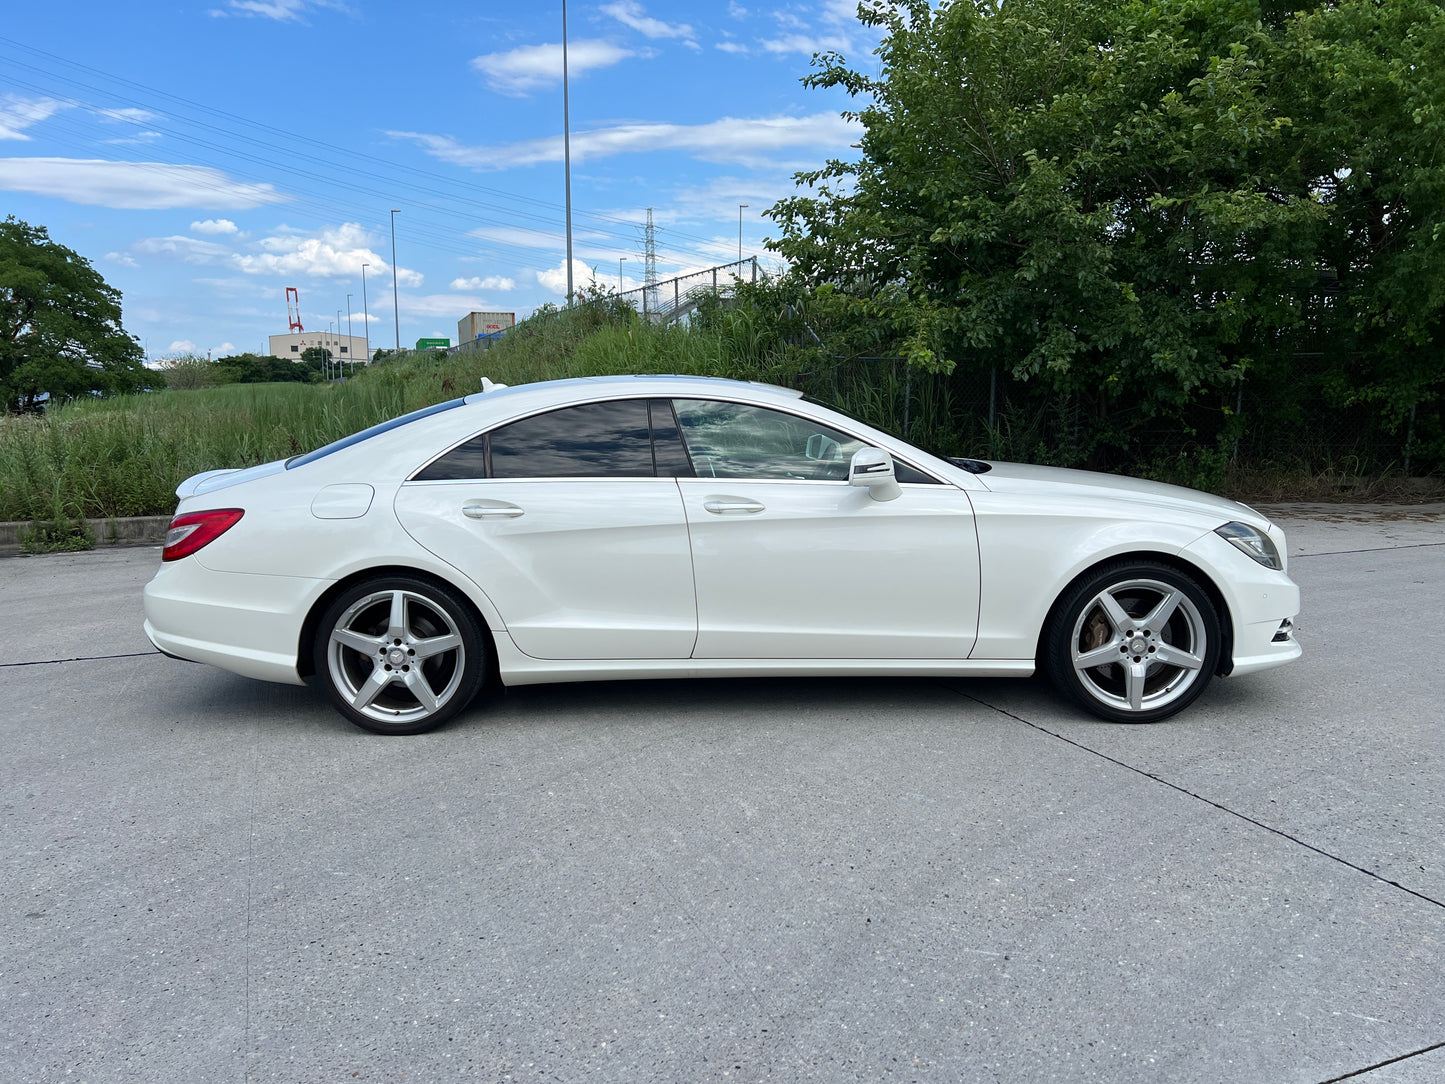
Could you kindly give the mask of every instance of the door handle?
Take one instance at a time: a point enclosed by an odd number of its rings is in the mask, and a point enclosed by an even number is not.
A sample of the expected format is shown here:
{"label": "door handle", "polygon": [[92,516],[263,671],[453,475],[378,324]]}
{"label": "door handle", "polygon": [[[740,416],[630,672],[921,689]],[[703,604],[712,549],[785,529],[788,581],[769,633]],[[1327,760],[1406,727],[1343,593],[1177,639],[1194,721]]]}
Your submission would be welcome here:
{"label": "door handle", "polygon": [[525,512],[522,508],[506,502],[490,500],[472,500],[463,504],[462,509],[464,516],[475,519],[489,519],[514,518],[522,516]]}
{"label": "door handle", "polygon": [[764,511],[766,507],[762,503],[742,498],[734,498],[715,497],[704,500],[704,509],[711,513],[719,515],[730,515],[753,514]]}

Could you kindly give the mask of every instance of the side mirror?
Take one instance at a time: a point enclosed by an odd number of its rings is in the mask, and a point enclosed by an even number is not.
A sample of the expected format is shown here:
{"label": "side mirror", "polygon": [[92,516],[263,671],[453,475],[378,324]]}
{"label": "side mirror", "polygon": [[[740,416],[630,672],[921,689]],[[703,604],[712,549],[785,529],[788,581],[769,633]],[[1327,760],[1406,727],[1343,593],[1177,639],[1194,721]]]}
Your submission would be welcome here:
{"label": "side mirror", "polygon": [[872,498],[879,501],[889,501],[901,497],[902,491],[896,479],[893,462],[890,455],[884,450],[865,446],[854,453],[850,462],[848,477],[848,485],[867,487]]}

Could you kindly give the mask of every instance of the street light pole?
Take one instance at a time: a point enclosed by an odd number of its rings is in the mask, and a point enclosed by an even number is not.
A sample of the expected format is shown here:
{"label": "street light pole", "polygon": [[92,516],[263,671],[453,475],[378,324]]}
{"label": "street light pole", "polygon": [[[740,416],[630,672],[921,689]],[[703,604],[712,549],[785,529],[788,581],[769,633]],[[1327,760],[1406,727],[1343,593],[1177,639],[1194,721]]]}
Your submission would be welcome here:
{"label": "street light pole", "polygon": [[340,329],[341,323],[340,318],[341,312],[339,308],[336,311],[336,330],[337,361],[338,377],[342,376],[344,370],[340,365],[341,360],[339,346]]}
{"label": "street light pole", "polygon": [[568,67],[566,3],[562,0],[562,47],[563,69],[564,111],[564,158],[566,262],[567,302],[569,308],[573,302],[573,274],[572,263],[573,255],[570,168],[570,129],[568,83]]}
{"label": "street light pole", "polygon": [[619,295],[623,294],[623,272],[622,265],[627,259],[627,257],[619,257]]}
{"label": "street light pole", "polygon": [[352,334],[351,311],[351,305],[352,293],[346,294],[347,300],[348,354],[352,364],[352,371],[354,375],[354,339]]}
{"label": "street light pole", "polygon": [[395,231],[395,222],[394,217],[396,213],[400,213],[400,209],[392,209],[390,213],[391,217],[391,228],[394,305],[394,317],[396,340],[396,352],[400,354],[399,321],[399,312],[397,296],[397,277]]}
{"label": "street light pole", "polygon": [[739,204],[738,262],[742,263],[742,231],[743,227],[742,218],[742,211],[750,205],[744,204]]}
{"label": "street light pole", "polygon": [[365,361],[368,366],[371,360],[369,345],[369,309],[367,299],[366,276],[365,272],[370,263],[363,263],[361,268],[363,285],[363,313],[365,318],[364,331],[366,357]]}

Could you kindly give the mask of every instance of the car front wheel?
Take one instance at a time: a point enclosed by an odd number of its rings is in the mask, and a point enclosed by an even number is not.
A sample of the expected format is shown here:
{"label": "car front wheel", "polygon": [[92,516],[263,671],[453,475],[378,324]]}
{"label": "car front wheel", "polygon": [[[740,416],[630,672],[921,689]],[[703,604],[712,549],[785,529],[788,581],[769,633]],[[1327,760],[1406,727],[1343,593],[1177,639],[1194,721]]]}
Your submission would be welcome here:
{"label": "car front wheel", "polygon": [[1107,565],[1073,586],[1056,609],[1046,632],[1045,670],[1055,685],[1067,696],[1098,717],[1115,722],[1155,722],[1176,714],[1199,697],[1217,668],[1221,646],[1219,617],[1207,594],[1192,578],[1170,567],[1152,562],[1128,561]]}
{"label": "car front wheel", "polygon": [[330,699],[342,714],[365,730],[388,735],[417,734],[436,727],[465,708],[483,683],[486,657],[482,632],[469,606],[454,591],[418,577],[396,576],[365,581],[339,596],[322,616],[314,646],[316,674],[324,681]]}

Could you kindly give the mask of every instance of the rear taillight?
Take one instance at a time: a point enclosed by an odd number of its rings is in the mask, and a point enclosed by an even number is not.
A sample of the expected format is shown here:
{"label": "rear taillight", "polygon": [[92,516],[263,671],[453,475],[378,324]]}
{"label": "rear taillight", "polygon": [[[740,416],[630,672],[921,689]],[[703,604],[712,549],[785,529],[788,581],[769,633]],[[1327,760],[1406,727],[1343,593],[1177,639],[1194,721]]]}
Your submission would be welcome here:
{"label": "rear taillight", "polygon": [[162,556],[164,562],[180,559],[198,551],[236,524],[244,514],[243,509],[229,508],[190,513],[175,517],[172,521],[166,535]]}

